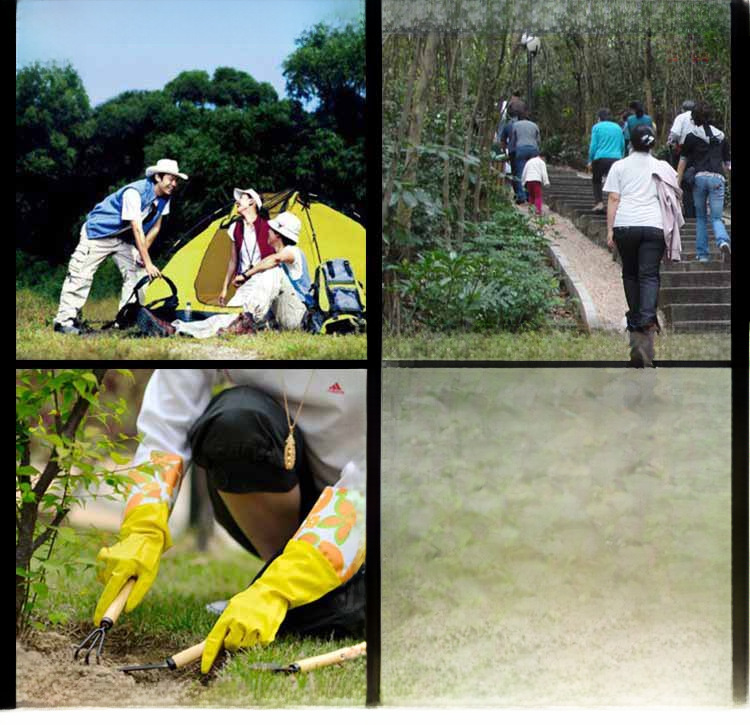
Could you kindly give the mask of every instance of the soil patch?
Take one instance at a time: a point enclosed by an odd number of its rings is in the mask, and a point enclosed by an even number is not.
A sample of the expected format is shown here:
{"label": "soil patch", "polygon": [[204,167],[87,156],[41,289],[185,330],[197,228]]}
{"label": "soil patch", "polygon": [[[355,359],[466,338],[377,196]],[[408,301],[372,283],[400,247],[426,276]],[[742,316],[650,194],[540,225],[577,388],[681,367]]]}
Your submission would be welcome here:
{"label": "soil patch", "polygon": [[121,707],[136,706],[147,707],[196,706],[203,689],[193,667],[181,672],[159,670],[127,675],[117,669],[122,665],[161,661],[159,656],[143,654],[147,659],[136,659],[142,654],[130,652],[127,657],[118,656],[117,648],[108,642],[98,665],[93,654],[88,665],[80,660],[73,661],[73,653],[80,640],[57,632],[37,632],[22,640],[16,639],[16,698],[18,707],[50,708],[55,707]]}

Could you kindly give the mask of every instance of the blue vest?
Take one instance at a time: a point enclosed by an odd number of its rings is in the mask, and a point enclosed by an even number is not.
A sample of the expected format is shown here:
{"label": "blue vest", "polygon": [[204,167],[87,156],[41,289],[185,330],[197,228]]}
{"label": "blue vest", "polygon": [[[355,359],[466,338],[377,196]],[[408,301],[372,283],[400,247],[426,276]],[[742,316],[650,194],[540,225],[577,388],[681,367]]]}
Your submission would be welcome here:
{"label": "blue vest", "polygon": [[122,222],[122,196],[127,189],[134,188],[139,192],[141,199],[141,213],[146,212],[156,199],[157,203],[156,213],[144,223],[143,230],[145,235],[160,217],[169,199],[167,196],[157,197],[154,190],[154,184],[147,178],[126,185],[108,196],[101,202],[88,214],[86,224],[86,234],[89,239],[96,239],[114,236],[124,228],[128,226],[128,222]]}
{"label": "blue vest", "polygon": [[304,253],[300,249],[300,255],[302,262],[303,273],[298,279],[292,279],[286,264],[282,263],[280,266],[282,267],[298,296],[307,307],[314,306],[314,301],[310,293],[310,289],[312,285],[306,260]]}

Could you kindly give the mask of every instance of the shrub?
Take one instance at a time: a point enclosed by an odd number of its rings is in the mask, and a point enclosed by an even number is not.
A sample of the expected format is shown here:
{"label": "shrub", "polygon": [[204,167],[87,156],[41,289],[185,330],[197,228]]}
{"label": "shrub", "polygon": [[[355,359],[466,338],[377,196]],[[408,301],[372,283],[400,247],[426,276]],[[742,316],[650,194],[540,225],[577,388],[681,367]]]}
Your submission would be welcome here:
{"label": "shrub", "polygon": [[527,220],[506,207],[499,210],[491,220],[473,225],[461,252],[447,247],[421,251],[414,261],[404,260],[391,268],[395,274],[394,289],[401,299],[404,315],[403,323],[406,328],[425,328],[432,331],[488,331],[495,330],[516,331],[541,327],[550,311],[561,303],[558,294],[558,280],[545,261],[541,234],[529,227]]}

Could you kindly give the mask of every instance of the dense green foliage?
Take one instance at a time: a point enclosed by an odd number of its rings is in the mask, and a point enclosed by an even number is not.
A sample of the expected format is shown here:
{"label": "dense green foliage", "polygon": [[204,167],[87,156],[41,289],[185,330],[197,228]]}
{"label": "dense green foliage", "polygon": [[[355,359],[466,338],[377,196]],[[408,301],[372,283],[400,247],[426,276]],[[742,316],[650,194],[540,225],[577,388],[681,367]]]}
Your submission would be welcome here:
{"label": "dense green foliage", "polygon": [[318,25],[297,40],[297,48],[284,63],[289,99],[280,99],[271,84],[258,82],[248,73],[234,68],[218,67],[211,76],[204,70],[186,70],[157,91],[128,90],[92,109],[77,72],[71,65],[33,64],[16,71],[16,213],[17,247],[54,263],[66,261],[78,240],[78,231],[88,211],[107,194],[144,175],[145,168],[160,158],[175,158],[190,178],[181,184],[154,251],[157,257],[170,240],[178,239],[203,216],[231,202],[232,187],[251,185],[262,193],[291,187],[313,192],[341,210],[365,215],[364,99],[364,21],[338,28]]}
{"label": "dense green foliage", "polygon": [[490,220],[476,224],[459,252],[452,248],[428,248],[417,253],[416,259],[403,259],[393,267],[396,291],[402,302],[401,331],[424,329],[443,332],[453,332],[532,329],[542,325],[548,312],[561,303],[558,294],[558,281],[549,267],[544,264],[543,237],[514,211],[507,207],[496,212]]}

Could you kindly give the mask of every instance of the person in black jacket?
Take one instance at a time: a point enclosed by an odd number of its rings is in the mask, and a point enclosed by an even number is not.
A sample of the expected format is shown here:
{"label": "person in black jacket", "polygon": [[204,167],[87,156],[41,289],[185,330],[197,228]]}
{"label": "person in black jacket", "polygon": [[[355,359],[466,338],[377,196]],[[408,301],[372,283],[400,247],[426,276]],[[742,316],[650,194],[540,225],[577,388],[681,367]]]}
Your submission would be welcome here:
{"label": "person in black jacket", "polygon": [[681,184],[686,167],[694,167],[695,173],[692,188],[696,217],[696,259],[700,262],[709,262],[707,218],[706,207],[709,203],[711,222],[717,246],[724,258],[728,259],[731,249],[729,236],[722,219],[726,179],[731,167],[729,143],[724,133],[710,124],[712,110],[703,102],[698,102],[692,111],[693,126],[687,134],[681,148],[677,173]]}

